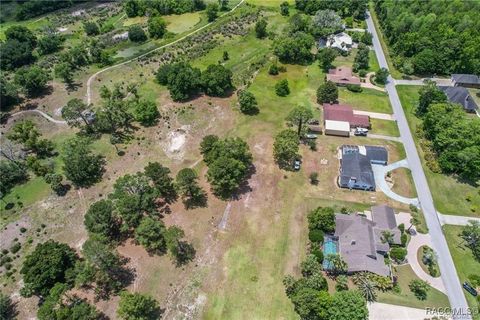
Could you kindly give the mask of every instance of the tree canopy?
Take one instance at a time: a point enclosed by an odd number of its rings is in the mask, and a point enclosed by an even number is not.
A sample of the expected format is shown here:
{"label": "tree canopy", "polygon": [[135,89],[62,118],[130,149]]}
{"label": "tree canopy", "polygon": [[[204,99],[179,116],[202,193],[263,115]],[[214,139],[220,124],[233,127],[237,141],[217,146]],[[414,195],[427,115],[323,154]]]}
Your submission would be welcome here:
{"label": "tree canopy", "polygon": [[207,142],[212,139],[207,135],[202,142],[201,148],[204,159],[208,166],[207,178],[210,183],[215,194],[222,198],[226,198],[231,197],[245,179],[252,164],[252,156],[246,142],[239,138],[214,139],[207,148]]}
{"label": "tree canopy", "polygon": [[330,233],[335,231],[335,214],[333,208],[329,207],[318,207],[310,212],[307,217],[308,219],[310,229],[314,229],[321,230],[326,233]]}
{"label": "tree canopy", "polygon": [[53,240],[48,241],[37,245],[32,253],[27,255],[20,272],[23,276],[24,285],[23,294],[27,296],[32,294],[44,296],[48,295],[51,288],[57,283],[67,283],[73,279],[68,279],[69,273],[71,273],[78,258],[74,250],[65,244],[59,243]]}
{"label": "tree canopy", "polygon": [[89,138],[74,137],[66,141],[62,155],[62,159],[64,164],[63,168],[66,176],[76,187],[88,187],[99,181],[103,174],[104,169],[103,167],[105,162],[103,156],[92,153]]}
{"label": "tree canopy", "polygon": [[240,90],[237,94],[240,107],[240,111],[245,114],[249,114],[250,115],[255,114],[259,112],[258,105],[258,104],[254,95],[250,92],[246,90]]}
{"label": "tree canopy", "polygon": [[480,50],[480,21],[476,16],[480,10],[480,3],[476,1],[444,2],[440,6],[435,0],[424,1],[418,0],[406,2],[398,1],[383,1],[375,0],[374,6],[384,34],[390,46],[390,51],[394,58],[393,62],[396,67],[405,72],[404,65],[413,65],[413,71],[418,74],[440,74],[465,73],[480,74],[480,58],[478,54]]}
{"label": "tree canopy", "polygon": [[320,10],[315,13],[312,24],[315,35],[324,37],[331,34],[343,29],[343,24],[341,19],[339,15],[335,11],[328,9],[324,10]]}
{"label": "tree canopy", "polygon": [[338,99],[338,89],[335,83],[331,81],[326,81],[318,87],[316,95],[317,95],[317,101],[319,104],[328,103],[335,103]]}
{"label": "tree canopy", "polygon": [[201,82],[204,90],[207,95],[212,96],[217,96],[221,97],[226,95],[233,87],[232,78],[232,72],[228,69],[221,65],[217,64],[212,64],[207,67],[207,69],[201,73]]}
{"label": "tree canopy", "polygon": [[313,56],[311,49],[314,43],[314,38],[310,34],[300,31],[298,31],[291,35],[283,35],[279,36],[274,40],[273,47],[274,54],[279,58],[281,62],[286,63],[295,63],[300,64],[307,63],[311,61]]}
{"label": "tree canopy", "polygon": [[201,74],[200,70],[191,66],[189,63],[182,62],[161,66],[158,71],[156,77],[158,82],[163,85],[166,85],[170,92],[171,97],[175,101],[185,100],[190,98],[199,91],[201,82],[200,83]]}
{"label": "tree canopy", "polygon": [[274,158],[279,167],[285,169],[291,169],[294,161],[298,157],[299,145],[299,139],[298,135],[295,131],[288,129],[282,131],[275,136],[275,140],[273,148],[273,152]]}
{"label": "tree canopy", "polygon": [[149,34],[151,38],[162,38],[166,32],[167,31],[166,24],[166,23],[163,18],[153,16],[155,17],[150,17],[148,21],[148,28]]}
{"label": "tree canopy", "polygon": [[117,312],[118,316],[122,319],[127,320],[154,320],[159,318],[160,312],[159,304],[156,300],[149,296],[138,293],[128,293],[127,291],[121,292],[119,306]]}

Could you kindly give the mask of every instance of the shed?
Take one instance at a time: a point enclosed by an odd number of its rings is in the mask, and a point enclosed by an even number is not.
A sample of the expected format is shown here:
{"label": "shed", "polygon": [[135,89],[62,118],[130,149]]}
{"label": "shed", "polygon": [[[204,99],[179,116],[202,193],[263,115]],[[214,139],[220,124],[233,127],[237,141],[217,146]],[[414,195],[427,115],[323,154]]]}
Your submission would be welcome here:
{"label": "shed", "polygon": [[349,137],[350,135],[350,126],[349,122],[344,121],[326,120],[325,123],[325,134],[327,135],[331,135]]}

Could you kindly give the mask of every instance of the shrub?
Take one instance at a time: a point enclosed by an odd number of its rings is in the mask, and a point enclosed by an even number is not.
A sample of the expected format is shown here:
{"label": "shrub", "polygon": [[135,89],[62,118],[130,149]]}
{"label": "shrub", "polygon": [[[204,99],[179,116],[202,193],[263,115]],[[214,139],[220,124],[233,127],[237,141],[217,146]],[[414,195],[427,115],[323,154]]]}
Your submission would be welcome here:
{"label": "shrub", "polygon": [[311,174],[310,172],[309,179],[310,179],[310,183],[315,185],[318,184],[318,173],[316,172],[312,172]]}
{"label": "shrub", "polygon": [[271,75],[278,75],[279,73],[279,69],[277,64],[271,64],[269,68],[268,73]]}
{"label": "shrub", "polygon": [[18,252],[21,248],[21,244],[18,242],[14,244],[10,249],[10,251],[14,254]]}
{"label": "shrub", "polygon": [[359,76],[362,77],[366,77],[367,73],[367,71],[363,69],[362,69],[358,71]]}
{"label": "shrub", "polygon": [[362,89],[360,85],[348,84],[347,87],[348,90],[352,92],[362,92]]}
{"label": "shrub", "polygon": [[399,226],[398,224],[398,228],[401,232],[402,233],[406,232],[405,231],[405,226],[402,222]]}
{"label": "shrub", "polygon": [[282,97],[287,96],[290,92],[288,81],[287,79],[283,79],[276,83],[275,87],[275,91],[277,95]]}
{"label": "shrub", "polygon": [[308,235],[311,242],[314,243],[322,244],[324,241],[324,234],[322,230],[317,229],[314,229],[310,230]]}
{"label": "shrub", "polygon": [[428,291],[430,290],[428,283],[424,281],[419,279],[415,279],[410,282],[409,287],[412,292],[419,300],[426,300]]}
{"label": "shrub", "polygon": [[469,280],[472,286],[477,287],[479,287],[480,285],[480,274],[470,274],[468,277]]}
{"label": "shrub", "polygon": [[129,39],[133,42],[142,42],[146,40],[147,40],[147,36],[142,27],[138,25],[134,25],[130,27],[128,31],[128,35]]}
{"label": "shrub", "polygon": [[324,258],[323,251],[317,246],[316,246],[311,250],[311,254],[315,256],[317,260],[320,264],[323,263]]}
{"label": "shrub", "polygon": [[404,248],[399,247],[395,247],[390,250],[390,257],[396,261],[399,262],[405,261],[404,260],[407,254],[407,250]]}
{"label": "shrub", "polygon": [[21,233],[25,233],[27,230],[25,227],[21,227],[20,230]]}
{"label": "shrub", "polygon": [[403,233],[401,235],[401,245],[405,247],[407,243],[408,239],[408,238],[407,234]]}

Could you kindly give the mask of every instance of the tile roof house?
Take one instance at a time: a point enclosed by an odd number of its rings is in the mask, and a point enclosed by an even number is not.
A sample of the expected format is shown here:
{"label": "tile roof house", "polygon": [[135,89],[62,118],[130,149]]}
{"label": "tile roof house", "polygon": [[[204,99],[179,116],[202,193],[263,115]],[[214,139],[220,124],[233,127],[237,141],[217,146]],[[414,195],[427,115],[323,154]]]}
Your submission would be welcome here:
{"label": "tile roof house", "polygon": [[476,75],[468,74],[452,74],[451,77],[452,83],[453,81],[454,86],[468,87],[473,88],[480,88],[480,77]]}
{"label": "tile roof house", "polygon": [[341,147],[340,172],[338,179],[338,185],[342,188],[355,189],[369,191],[374,191],[376,188],[372,164],[386,165],[388,161],[388,153],[386,149],[382,147],[372,146],[353,146],[345,145]]}
{"label": "tile roof house", "polygon": [[470,112],[475,112],[478,107],[477,105],[466,88],[457,86],[453,87],[449,86],[439,86],[438,88],[443,91],[446,95],[449,101],[453,103],[459,104],[463,107],[465,111]]}
{"label": "tile roof house", "polygon": [[359,78],[355,76],[353,76],[352,69],[352,68],[346,66],[343,66],[332,69],[330,69],[328,74],[326,76],[327,81],[331,81],[337,84],[338,85],[346,85],[350,84],[359,85],[361,83]]}
{"label": "tile roof house", "polygon": [[390,269],[385,263],[384,256],[390,249],[390,245],[383,241],[383,234],[386,230],[394,235],[394,244],[401,244],[400,238],[401,233],[397,226],[393,209],[384,205],[372,207],[372,221],[361,215],[356,215],[336,214],[335,219],[336,227],[334,237],[338,244],[338,252],[342,258],[347,264],[349,273],[366,271],[385,276],[390,276]]}
{"label": "tile roof house", "polygon": [[323,103],[324,117],[324,121],[328,120],[343,121],[349,122],[351,128],[361,127],[364,128],[370,128],[370,121],[369,116],[365,115],[360,115],[354,114],[353,109],[351,106],[339,104],[331,104]]}

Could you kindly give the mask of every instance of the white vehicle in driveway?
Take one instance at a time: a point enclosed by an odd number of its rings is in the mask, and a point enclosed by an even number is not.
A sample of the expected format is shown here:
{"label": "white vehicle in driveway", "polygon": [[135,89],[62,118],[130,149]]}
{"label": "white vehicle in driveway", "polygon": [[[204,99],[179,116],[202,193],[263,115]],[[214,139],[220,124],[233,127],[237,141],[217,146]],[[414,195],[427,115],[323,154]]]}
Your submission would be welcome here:
{"label": "white vehicle in driveway", "polygon": [[369,130],[365,128],[361,128],[359,127],[355,129],[354,134],[356,136],[367,136],[367,134]]}

